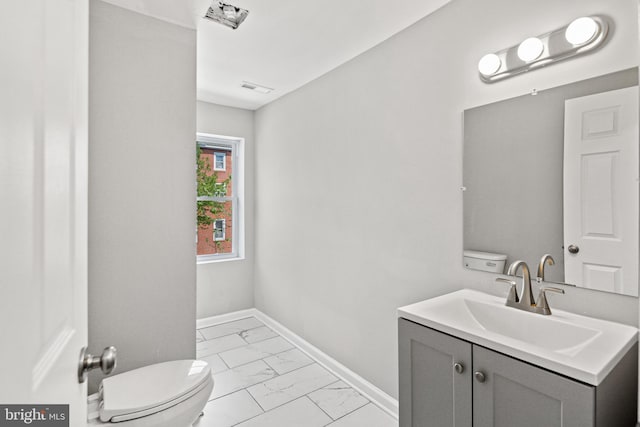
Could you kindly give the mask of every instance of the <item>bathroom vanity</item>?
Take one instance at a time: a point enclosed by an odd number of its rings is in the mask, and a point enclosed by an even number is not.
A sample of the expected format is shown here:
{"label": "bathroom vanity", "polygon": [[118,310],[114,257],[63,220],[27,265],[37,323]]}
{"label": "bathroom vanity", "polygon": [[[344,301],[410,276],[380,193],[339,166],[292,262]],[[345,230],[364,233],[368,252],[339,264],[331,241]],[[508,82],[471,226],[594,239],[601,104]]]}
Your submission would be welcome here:
{"label": "bathroom vanity", "polygon": [[557,310],[550,316],[524,312],[504,306],[504,299],[466,289],[398,309],[399,343],[400,427],[450,427],[632,427],[636,424],[638,363],[637,328],[577,315]]}

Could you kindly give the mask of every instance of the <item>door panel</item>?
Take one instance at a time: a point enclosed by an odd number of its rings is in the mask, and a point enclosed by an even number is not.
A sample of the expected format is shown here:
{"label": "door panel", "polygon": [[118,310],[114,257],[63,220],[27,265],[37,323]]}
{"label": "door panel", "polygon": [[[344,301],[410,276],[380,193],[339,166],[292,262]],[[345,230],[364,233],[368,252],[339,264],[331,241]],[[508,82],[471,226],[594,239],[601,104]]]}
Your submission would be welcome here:
{"label": "door panel", "polygon": [[481,347],[473,345],[473,370],[484,373],[486,380],[482,383],[474,378],[473,387],[474,427],[589,427],[595,425],[595,388],[569,379]]}
{"label": "door panel", "polygon": [[[639,206],[638,125],[638,87],[632,87],[569,100],[565,104],[564,185],[564,218],[565,282],[593,289],[610,291],[638,296],[638,213]],[[569,252],[570,244],[580,249],[575,253]]]}
{"label": "door panel", "polygon": [[87,124],[88,4],[87,0],[6,0],[0,4],[0,54],[5,60],[0,70],[0,173],[1,188],[0,233],[3,237],[0,247],[3,297],[0,301],[0,320],[3,342],[7,344],[1,353],[0,376],[7,387],[0,387],[0,402],[4,404],[70,404],[70,425],[86,424],[86,386],[78,383],[77,366],[80,349],[87,344]]}
{"label": "door panel", "polygon": [[[400,427],[471,427],[471,344],[404,319],[399,319],[400,420]],[[460,363],[464,368],[460,374],[454,369],[454,363]]]}

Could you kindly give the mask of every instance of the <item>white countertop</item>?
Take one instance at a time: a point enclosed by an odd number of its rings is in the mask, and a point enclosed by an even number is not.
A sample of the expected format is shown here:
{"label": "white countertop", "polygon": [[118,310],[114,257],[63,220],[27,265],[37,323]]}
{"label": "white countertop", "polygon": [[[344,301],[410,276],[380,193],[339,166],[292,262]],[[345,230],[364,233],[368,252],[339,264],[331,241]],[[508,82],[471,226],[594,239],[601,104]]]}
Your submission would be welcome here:
{"label": "white countertop", "polygon": [[417,323],[578,380],[596,386],[601,383],[613,368],[638,340],[638,329],[626,325],[583,316],[552,308],[552,315],[548,316],[532,313],[505,306],[505,299],[469,289],[458,291],[399,308],[398,316]]}

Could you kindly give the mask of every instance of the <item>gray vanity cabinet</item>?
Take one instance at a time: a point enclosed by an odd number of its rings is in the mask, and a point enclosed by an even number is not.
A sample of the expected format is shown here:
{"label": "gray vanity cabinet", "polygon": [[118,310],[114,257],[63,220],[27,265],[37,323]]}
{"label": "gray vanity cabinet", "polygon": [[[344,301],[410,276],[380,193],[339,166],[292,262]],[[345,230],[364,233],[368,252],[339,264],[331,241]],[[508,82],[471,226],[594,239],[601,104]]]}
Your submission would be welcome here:
{"label": "gray vanity cabinet", "polygon": [[[472,344],[403,319],[399,319],[399,375],[400,427],[472,427]],[[454,366],[457,362],[460,366],[457,372]]]}
{"label": "gray vanity cabinet", "polygon": [[563,376],[404,319],[399,318],[399,379],[400,427],[634,427],[636,418],[637,374],[638,344],[630,350],[601,384],[595,387]]}
{"label": "gray vanity cabinet", "polygon": [[473,345],[473,370],[484,375],[484,382],[473,379],[473,427],[580,427],[595,426],[594,417],[595,388],[547,371],[493,351]]}

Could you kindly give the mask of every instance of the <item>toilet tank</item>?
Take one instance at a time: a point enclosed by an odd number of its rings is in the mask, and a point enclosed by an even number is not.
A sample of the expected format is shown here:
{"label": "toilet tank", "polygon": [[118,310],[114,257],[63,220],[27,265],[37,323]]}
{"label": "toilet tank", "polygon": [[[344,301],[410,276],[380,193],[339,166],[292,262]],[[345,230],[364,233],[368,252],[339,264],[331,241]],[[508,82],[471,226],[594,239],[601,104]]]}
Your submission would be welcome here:
{"label": "toilet tank", "polygon": [[494,273],[503,274],[506,261],[508,255],[494,253],[470,250],[464,250],[464,264],[466,268]]}

